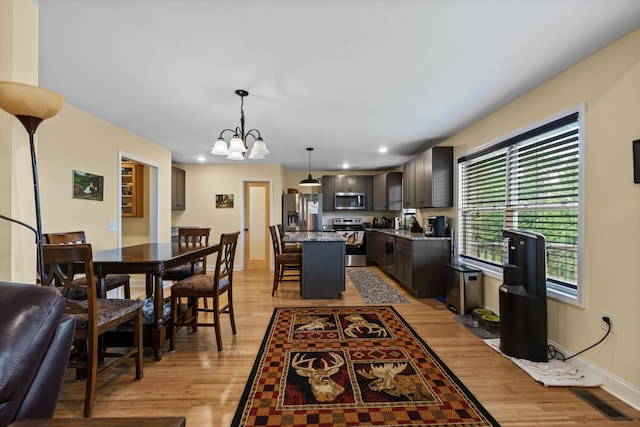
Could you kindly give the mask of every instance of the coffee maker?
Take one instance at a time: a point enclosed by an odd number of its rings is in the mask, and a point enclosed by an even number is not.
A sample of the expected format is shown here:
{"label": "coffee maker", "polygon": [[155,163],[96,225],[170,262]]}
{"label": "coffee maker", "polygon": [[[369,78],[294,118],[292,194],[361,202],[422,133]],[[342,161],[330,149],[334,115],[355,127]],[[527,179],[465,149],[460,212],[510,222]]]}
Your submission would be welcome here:
{"label": "coffee maker", "polygon": [[446,237],[446,216],[431,216],[427,218],[425,230],[425,235],[433,237]]}

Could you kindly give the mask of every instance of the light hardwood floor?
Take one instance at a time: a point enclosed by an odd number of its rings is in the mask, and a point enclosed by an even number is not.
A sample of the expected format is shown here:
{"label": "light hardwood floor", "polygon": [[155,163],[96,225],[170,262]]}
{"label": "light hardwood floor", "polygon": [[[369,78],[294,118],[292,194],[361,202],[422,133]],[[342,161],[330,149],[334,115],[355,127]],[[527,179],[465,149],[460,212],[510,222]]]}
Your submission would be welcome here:
{"label": "light hardwood floor", "polygon": [[[347,288],[340,300],[301,300],[297,283],[283,283],[275,297],[271,297],[272,272],[268,271],[235,271],[234,276],[234,302],[238,335],[232,336],[227,316],[222,318],[223,353],[217,351],[212,328],[200,328],[197,335],[184,328],[177,333],[176,353],[166,351],[161,362],[155,362],[150,353],[145,355],[143,380],[135,382],[133,361],[99,378],[93,417],[186,416],[188,426],[229,426],[244,388],[274,308],[280,306],[333,306],[364,305],[362,300],[347,276]],[[453,315],[436,299],[416,299],[410,296],[392,279],[386,279],[410,300],[410,304],[397,304],[393,306],[496,419],[503,426],[622,426],[640,425],[640,413],[602,390],[592,389],[596,394],[630,417],[633,421],[611,421],[563,387],[544,387],[453,320]],[[55,417],[81,417],[83,407],[84,383],[75,381],[74,373],[68,369]],[[375,267],[367,267],[376,270],[382,277],[387,277]]]}

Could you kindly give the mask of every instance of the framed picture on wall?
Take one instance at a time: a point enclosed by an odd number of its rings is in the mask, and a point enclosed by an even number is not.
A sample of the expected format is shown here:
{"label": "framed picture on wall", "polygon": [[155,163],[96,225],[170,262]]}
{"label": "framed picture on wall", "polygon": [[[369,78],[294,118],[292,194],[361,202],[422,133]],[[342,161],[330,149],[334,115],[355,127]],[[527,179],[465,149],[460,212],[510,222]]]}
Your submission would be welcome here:
{"label": "framed picture on wall", "polygon": [[73,198],[99,201],[103,201],[103,183],[104,179],[103,176],[96,175],[91,173],[73,170]]}
{"label": "framed picture on wall", "polygon": [[233,208],[234,206],[234,194],[218,194],[215,196],[216,204],[216,208]]}

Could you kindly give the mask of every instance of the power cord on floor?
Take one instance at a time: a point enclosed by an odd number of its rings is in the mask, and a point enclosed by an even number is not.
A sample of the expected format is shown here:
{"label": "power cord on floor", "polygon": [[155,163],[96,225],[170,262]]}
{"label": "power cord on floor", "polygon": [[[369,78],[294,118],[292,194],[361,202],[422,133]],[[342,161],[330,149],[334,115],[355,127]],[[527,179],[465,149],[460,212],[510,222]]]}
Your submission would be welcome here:
{"label": "power cord on floor", "polygon": [[556,359],[566,361],[594,347],[603,342],[606,337],[610,334],[611,330],[611,322],[609,318],[605,316],[601,319],[609,326],[605,334],[599,341],[592,345],[568,357],[566,357],[561,353],[552,345],[548,345],[548,355],[550,359]]}

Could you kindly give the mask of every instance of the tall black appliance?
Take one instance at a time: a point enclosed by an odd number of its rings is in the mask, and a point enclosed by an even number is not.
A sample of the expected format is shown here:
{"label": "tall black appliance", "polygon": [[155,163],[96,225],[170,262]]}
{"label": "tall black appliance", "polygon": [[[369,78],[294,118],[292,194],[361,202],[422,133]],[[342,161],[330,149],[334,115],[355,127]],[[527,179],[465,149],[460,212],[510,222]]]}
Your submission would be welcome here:
{"label": "tall black appliance", "polygon": [[502,236],[508,240],[508,263],[503,266],[503,278],[504,282],[499,289],[500,321],[500,349],[505,355],[537,362],[547,362],[547,312],[546,289],[546,258],[545,239],[543,235],[528,231],[505,229]]}

